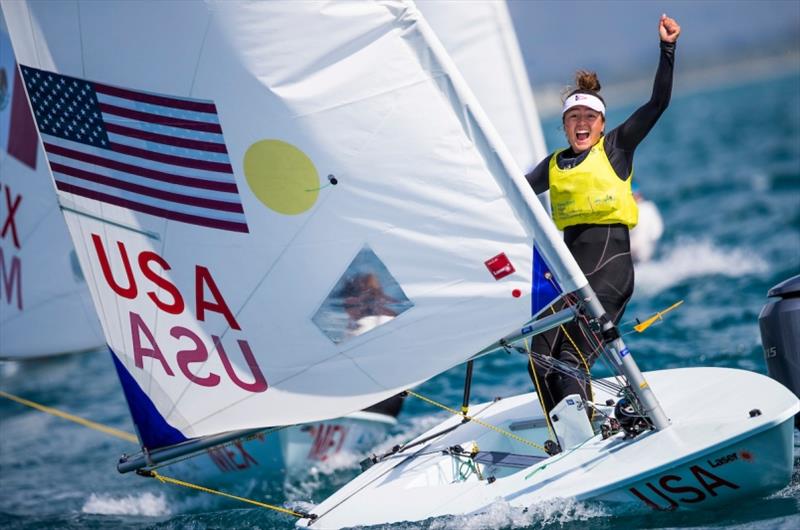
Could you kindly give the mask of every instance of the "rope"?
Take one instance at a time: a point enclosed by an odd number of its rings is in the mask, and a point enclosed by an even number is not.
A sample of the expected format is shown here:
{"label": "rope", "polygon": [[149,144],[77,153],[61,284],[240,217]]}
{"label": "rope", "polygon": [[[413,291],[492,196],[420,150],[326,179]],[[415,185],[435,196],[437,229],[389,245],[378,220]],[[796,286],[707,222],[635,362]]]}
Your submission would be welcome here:
{"label": "rope", "polygon": [[[121,439],[139,444],[138,438],[133,434],[88,420],[8,393],[0,390],[0,396],[32,408],[73,422]],[[299,512],[222,492],[161,475],[153,470],[143,470],[139,469],[137,474],[158,479],[161,483],[168,483],[222,496],[268,509],[274,510],[301,518],[308,518],[315,519],[315,515]]]}
{"label": "rope", "polygon": [[527,480],[535,474],[551,465],[556,463],[570,454],[580,448],[592,439],[591,437],[585,440],[579,444],[568,450],[561,453],[555,458],[549,459],[543,464],[535,469],[523,478]]}
{"label": "rope", "polygon": [[599,386],[607,390],[613,395],[625,388],[625,385],[611,382],[601,379],[596,379],[585,373],[580,367],[576,367],[554,358],[548,355],[544,355],[533,351],[528,352],[520,347],[511,347],[517,352],[524,355],[533,356],[536,362],[540,364],[548,370],[554,370],[580,381],[587,382],[591,381],[594,385]]}
{"label": "rope", "polygon": [[[539,400],[541,408],[543,412],[550,436],[550,440],[557,440],[549,415],[549,411],[546,410],[544,401],[544,397],[541,390],[535,365],[534,364],[532,355],[528,355],[530,365],[534,380],[537,396]],[[533,350],[528,345],[527,338],[524,342],[525,348],[529,353]]]}
{"label": "rope", "polygon": [[224,497],[251,504],[259,507],[276,511],[300,518],[308,518],[315,519],[313,515],[253,500],[190,483],[162,475],[153,470],[137,470],[137,475],[154,478],[163,483],[167,483],[192,489]]}
{"label": "rope", "polygon": [[[567,331],[563,323],[560,327],[567,339],[569,340],[576,352],[578,354],[587,374],[590,373],[590,368],[581,350],[573,339]],[[589,387],[590,393],[590,400],[593,400],[593,390],[590,383]],[[551,306],[550,308],[553,313],[555,313],[555,309]]]}
{"label": "rope", "polygon": [[[585,369],[587,374],[591,373],[590,368],[582,352],[570,335],[563,324],[559,326],[561,330],[572,345],[579,357]],[[588,387],[589,387],[589,392],[588,401],[594,401],[594,391],[590,380]],[[550,274],[549,276],[549,280],[554,288],[558,290],[559,288]],[[573,305],[565,296],[564,303],[568,305]],[[550,304],[550,309],[552,314],[556,313],[555,308]],[[594,410],[592,410],[590,421],[594,419]],[[545,411],[545,415],[549,416],[549,411]]]}
{"label": "rope", "polygon": [[138,438],[133,434],[67,413],[54,408],[39,404],[34,402],[8,393],[0,390],[0,396],[24,405],[55,416],[59,417],[104,433],[130,442],[138,444],[139,442]]}
{"label": "rope", "polygon": [[[471,416],[463,415],[463,418],[482,426],[488,428],[522,443],[528,445],[546,452],[544,447],[510,432],[490,424]],[[443,409],[457,416],[462,416],[461,412],[410,390],[405,390],[409,394],[428,403]]]}

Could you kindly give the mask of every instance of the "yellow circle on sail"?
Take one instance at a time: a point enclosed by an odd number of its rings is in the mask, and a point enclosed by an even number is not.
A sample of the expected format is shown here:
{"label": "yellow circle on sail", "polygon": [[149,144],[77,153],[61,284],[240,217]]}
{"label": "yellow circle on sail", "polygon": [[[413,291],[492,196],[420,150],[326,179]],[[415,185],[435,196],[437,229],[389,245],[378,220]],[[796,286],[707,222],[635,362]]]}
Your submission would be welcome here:
{"label": "yellow circle on sail", "polygon": [[305,212],[313,206],[319,194],[320,184],[318,173],[310,158],[294,145],[278,140],[261,140],[251,145],[246,152],[244,158],[244,171],[249,187],[260,201],[275,212],[288,215],[295,215]]}

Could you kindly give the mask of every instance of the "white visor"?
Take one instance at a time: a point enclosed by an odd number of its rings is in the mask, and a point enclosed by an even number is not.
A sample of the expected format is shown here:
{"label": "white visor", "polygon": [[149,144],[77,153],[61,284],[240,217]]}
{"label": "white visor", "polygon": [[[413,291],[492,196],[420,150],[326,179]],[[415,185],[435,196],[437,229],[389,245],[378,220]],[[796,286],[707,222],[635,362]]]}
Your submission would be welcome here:
{"label": "white visor", "polygon": [[596,111],[604,115],[605,113],[605,106],[599,98],[593,95],[584,93],[577,93],[568,97],[564,102],[562,109],[562,115],[572,108],[578,106],[584,106]]}

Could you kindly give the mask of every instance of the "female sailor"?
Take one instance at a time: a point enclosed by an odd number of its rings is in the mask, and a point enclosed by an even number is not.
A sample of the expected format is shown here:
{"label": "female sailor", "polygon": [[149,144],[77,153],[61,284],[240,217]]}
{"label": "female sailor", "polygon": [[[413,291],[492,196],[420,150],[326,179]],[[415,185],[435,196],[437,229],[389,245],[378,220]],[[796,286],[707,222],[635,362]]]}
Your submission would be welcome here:
{"label": "female sailor", "polygon": [[[675,44],[681,29],[674,19],[662,14],[659,20],[660,59],[650,100],[638,109],[622,124],[605,134],[605,104],[598,92],[601,86],[595,73],[583,71],[576,72],[576,88],[567,95],[562,108],[562,122],[569,147],[555,151],[536,166],[526,177],[537,195],[549,189],[554,222],[559,229],[564,231],[564,240],[611,319],[617,324],[633,292],[634,276],[629,230],[638,223],[638,209],[631,190],[634,151],[667,107],[671,97]],[[532,349],[539,354],[549,355],[587,373],[598,354],[586,332],[574,322],[559,329],[537,336]],[[528,368],[544,407],[548,412],[567,395],[578,394],[591,401],[591,388],[574,377],[547,369],[539,363],[531,362]]]}

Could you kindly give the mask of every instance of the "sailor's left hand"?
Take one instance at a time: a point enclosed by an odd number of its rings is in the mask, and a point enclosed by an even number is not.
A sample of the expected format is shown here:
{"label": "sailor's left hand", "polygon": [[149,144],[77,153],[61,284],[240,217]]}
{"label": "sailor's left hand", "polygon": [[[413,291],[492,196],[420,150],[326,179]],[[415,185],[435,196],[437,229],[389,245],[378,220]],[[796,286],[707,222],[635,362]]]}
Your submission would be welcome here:
{"label": "sailor's left hand", "polygon": [[665,14],[662,14],[659,23],[659,32],[661,41],[671,43],[675,43],[680,33],[681,29],[676,21]]}

